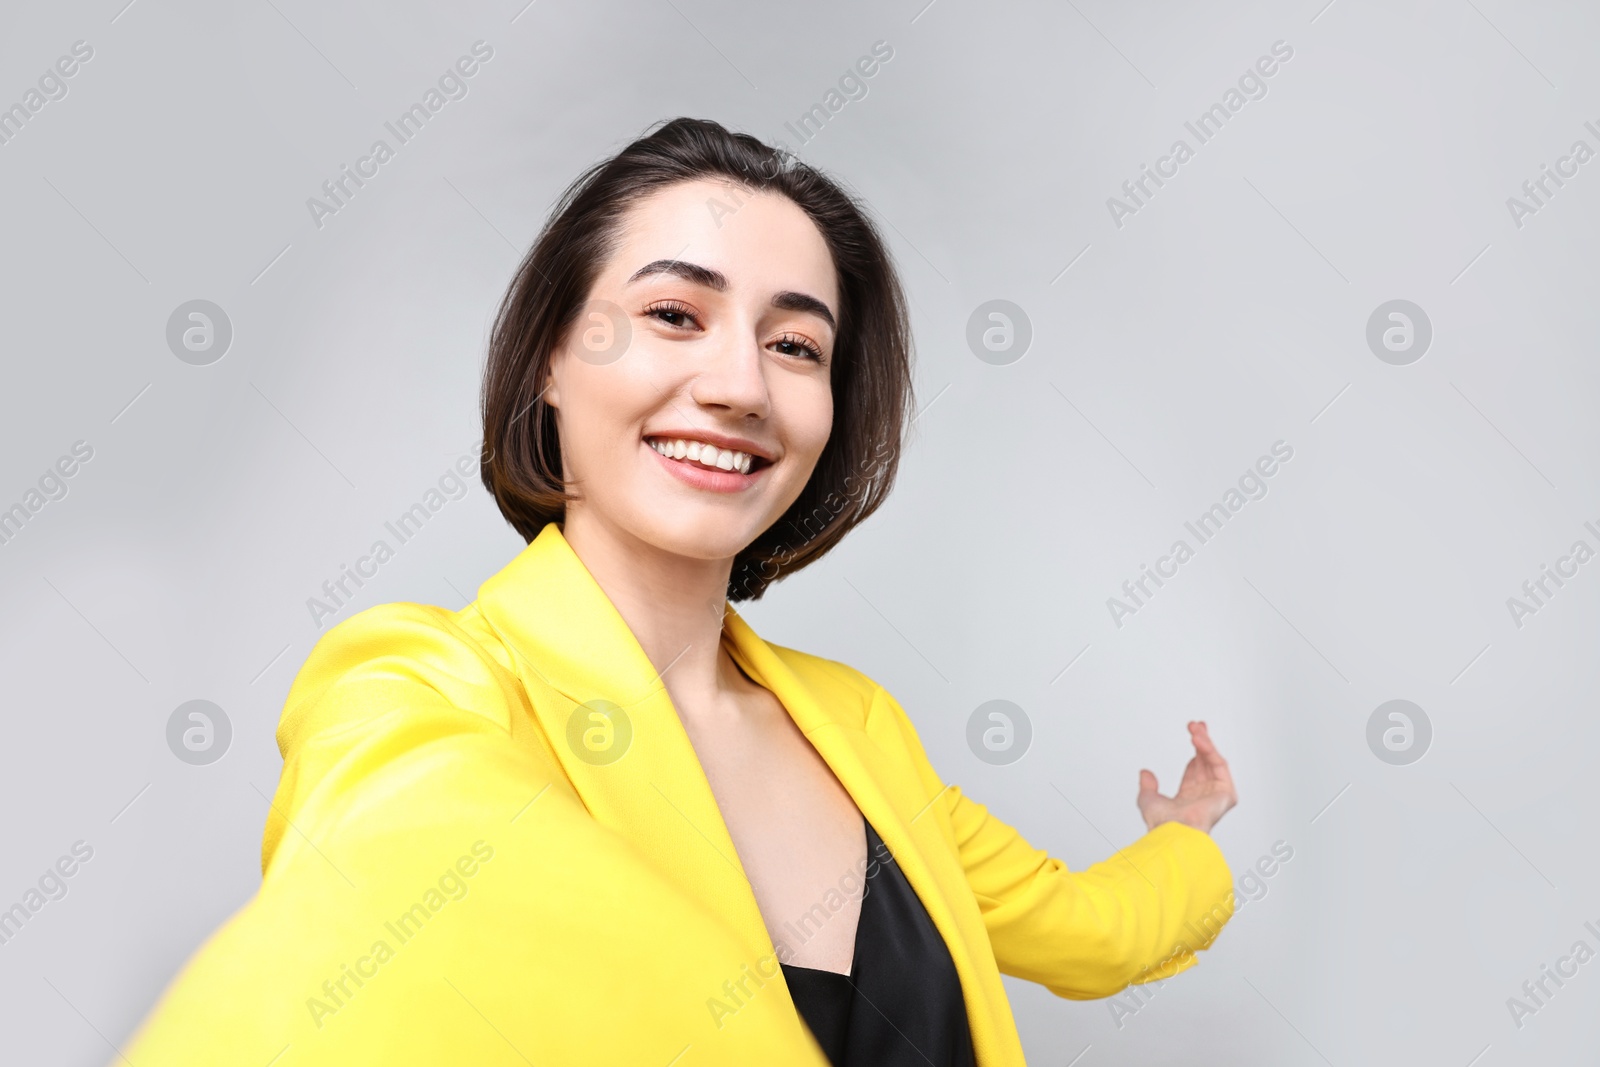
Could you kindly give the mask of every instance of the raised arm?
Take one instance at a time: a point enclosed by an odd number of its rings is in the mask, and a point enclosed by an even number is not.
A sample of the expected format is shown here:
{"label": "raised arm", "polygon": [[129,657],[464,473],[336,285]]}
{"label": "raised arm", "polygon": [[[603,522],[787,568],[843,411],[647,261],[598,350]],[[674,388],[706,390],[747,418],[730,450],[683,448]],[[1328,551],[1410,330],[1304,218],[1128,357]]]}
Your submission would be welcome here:
{"label": "raised arm", "polygon": [[927,795],[947,817],[951,837],[981,910],[1000,972],[1039,983],[1065,999],[1090,999],[1109,996],[1134,983],[1169,977],[1197,963],[1196,951],[1209,947],[1234,910],[1231,873],[1222,852],[1207,833],[1179,821],[1164,821],[1108,859],[1076,872],[1028,843],[1019,833],[953,785],[946,784],[932,768],[904,710],[886,692],[879,695],[898,716]]}
{"label": "raised arm", "polygon": [[297,678],[278,733],[286,765],[268,820],[261,891],[188,962],[126,1052],[132,1064],[197,1065],[327,1064],[552,1063],[669,1063],[692,1047],[694,1063],[826,1065],[825,1059],[782,998],[756,996],[719,1029],[704,1002],[704,992],[742,974],[738,941],[717,917],[668,883],[617,836],[589,817],[519,703],[521,688],[440,609],[388,604],[350,619],[323,638]]}

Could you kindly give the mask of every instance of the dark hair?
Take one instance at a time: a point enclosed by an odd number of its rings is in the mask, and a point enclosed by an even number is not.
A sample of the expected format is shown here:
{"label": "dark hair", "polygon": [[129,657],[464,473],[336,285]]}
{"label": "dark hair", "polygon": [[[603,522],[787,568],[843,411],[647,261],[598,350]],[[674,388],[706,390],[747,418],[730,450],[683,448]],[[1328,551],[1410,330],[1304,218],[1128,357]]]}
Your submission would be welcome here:
{"label": "dark hair", "polygon": [[493,325],[483,383],[481,478],[508,522],[529,542],[551,521],[562,521],[571,494],[564,478],[555,418],[541,398],[551,356],[583,308],[595,279],[617,244],[621,221],[635,202],[670,185],[703,178],[727,178],[750,191],[780,194],[795,203],[817,226],[831,254],[838,277],[841,307],[831,369],[835,425],[811,477],[792,507],[735,558],[727,594],[734,601],[759,598],[769,583],[816,560],[881,505],[893,484],[913,402],[910,329],[903,292],[883,240],[856,200],[829,178],[789,154],[711,121],[677,117],[582,174],[564,193],[516,273]]}

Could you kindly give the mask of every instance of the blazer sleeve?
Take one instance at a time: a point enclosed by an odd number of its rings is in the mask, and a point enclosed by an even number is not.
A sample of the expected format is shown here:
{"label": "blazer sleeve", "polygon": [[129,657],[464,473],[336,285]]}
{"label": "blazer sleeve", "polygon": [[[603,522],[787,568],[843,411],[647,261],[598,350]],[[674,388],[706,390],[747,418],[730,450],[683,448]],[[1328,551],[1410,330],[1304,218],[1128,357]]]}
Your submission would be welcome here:
{"label": "blazer sleeve", "polygon": [[1210,835],[1179,822],[1162,823],[1106,860],[1077,871],[1029,844],[1020,833],[935,773],[907,715],[891,695],[880,689],[880,695],[897,719],[926,797],[945,816],[949,833],[983,917],[1000,972],[1042,984],[1064,999],[1092,999],[1110,996],[1130,985],[1170,977],[1196,964],[1196,952],[1209,947],[1235,910],[1231,873],[1223,853]]}
{"label": "blazer sleeve", "polygon": [[318,643],[291,689],[278,733],[285,767],[267,816],[261,889],[187,964],[133,1039],[128,1062],[171,1065],[535,1063],[777,1064],[826,1067],[826,1060],[783,997],[756,993],[732,1015],[713,1016],[705,992],[746,978],[747,959],[726,923],[673,885],[584,809],[527,711],[518,681],[442,609],[394,603],[368,610],[337,626]]}

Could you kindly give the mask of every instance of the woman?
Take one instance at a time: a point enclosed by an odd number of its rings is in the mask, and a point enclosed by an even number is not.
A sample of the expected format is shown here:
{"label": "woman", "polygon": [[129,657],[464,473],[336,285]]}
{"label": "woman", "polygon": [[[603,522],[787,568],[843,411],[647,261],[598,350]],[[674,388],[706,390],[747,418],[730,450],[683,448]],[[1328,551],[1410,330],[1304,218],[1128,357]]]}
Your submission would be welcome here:
{"label": "woman", "polygon": [[849,667],[762,642],[731,606],[819,557],[881,504],[893,481],[910,398],[909,335],[901,290],[878,234],[849,197],[811,168],[711,122],[677,119],[591,170],[570,188],[518,272],[496,321],[485,379],[483,481],[528,546],[460,611],[396,603],[361,612],[323,637],[295,681],[278,732],[286,766],[265,829],[262,890],[189,964],[138,1037],[134,1063],[344,1063],[1021,1064],[1024,1058],[999,975],[1027,977],[1068,998],[1095,998],[1188,968],[1233,911],[1229,868],[1207,831],[1235,800],[1228,769],[1200,722],[1189,724],[1196,754],[1173,798],[1142,770],[1138,804],[1151,831],[1106,863],[1072,874],[935,774],[904,711],[882,688]]}

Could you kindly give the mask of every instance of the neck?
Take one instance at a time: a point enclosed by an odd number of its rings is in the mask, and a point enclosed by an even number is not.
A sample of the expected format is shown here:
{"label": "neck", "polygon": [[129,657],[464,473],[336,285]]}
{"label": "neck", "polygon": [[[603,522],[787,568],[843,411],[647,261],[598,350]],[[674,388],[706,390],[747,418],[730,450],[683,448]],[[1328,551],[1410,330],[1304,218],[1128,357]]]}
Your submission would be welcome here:
{"label": "neck", "polygon": [[733,684],[737,669],[721,649],[721,634],[733,558],[705,560],[670,553],[641,540],[577,506],[569,505],[561,533],[621,616],[659,675],[681,716],[685,708],[712,708]]}

